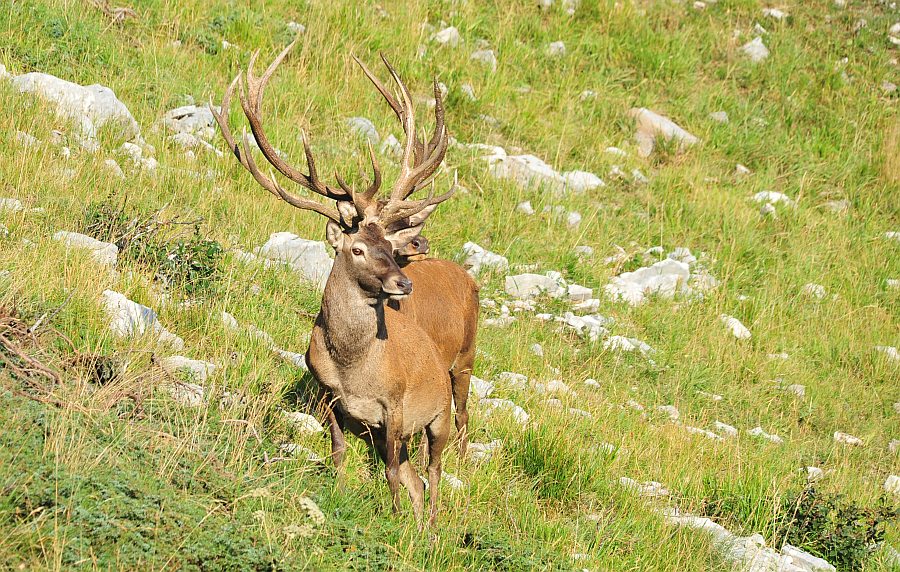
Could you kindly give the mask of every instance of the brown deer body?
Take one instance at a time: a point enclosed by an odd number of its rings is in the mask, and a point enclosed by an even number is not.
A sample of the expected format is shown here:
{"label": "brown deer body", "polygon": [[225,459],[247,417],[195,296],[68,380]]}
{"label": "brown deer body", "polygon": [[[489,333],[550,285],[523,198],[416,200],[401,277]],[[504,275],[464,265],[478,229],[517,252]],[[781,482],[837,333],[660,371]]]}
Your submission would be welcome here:
{"label": "brown deer body", "polygon": [[[400,174],[386,201],[375,198],[381,184],[381,174],[370,145],[374,176],[368,188],[359,194],[338,177],[339,190],[319,180],[306,136],[302,136],[309,174],[303,173],[287,164],[275,151],[262,126],[261,100],[265,85],[294,43],[279,55],[260,78],[254,77],[253,68],[258,52],[252,57],[243,83],[239,74],[227,89],[219,112],[210,106],[231,151],[262,187],[293,206],[318,213],[329,219],[325,234],[337,253],[311,337],[306,360],[326,398],[325,406],[332,437],[332,454],[336,465],[340,467],[346,445],[342,435],[345,426],[372,445],[386,464],[385,471],[395,510],[399,509],[399,484],[407,487],[419,523],[424,509],[424,486],[408,460],[407,441],[416,432],[425,430],[429,447],[430,523],[436,518],[442,453],[449,437],[451,392],[449,371],[433,339],[407,314],[383,308],[388,300],[401,300],[412,292],[412,283],[393,258],[418,236],[425,220],[438,204],[452,196],[453,190],[437,197],[431,194],[426,199],[408,200],[433,177],[446,152],[449,136],[443,124],[443,111],[436,79],[436,132],[426,148],[416,138],[411,96],[392,66],[382,57],[402,95],[403,107],[399,116],[407,134]],[[232,91],[241,82],[240,102],[262,154],[279,173],[315,193],[345,206],[352,205],[352,213],[285,191],[273,176],[264,175],[255,163],[246,131],[239,146],[230,130],[226,116]]]}
{"label": "brown deer body", "polygon": [[475,346],[479,309],[478,287],[470,275],[459,265],[449,261],[438,259],[419,259],[402,266],[403,271],[414,285],[413,293],[403,300],[389,301],[389,306],[410,317],[431,337],[437,348],[441,361],[445,364],[450,376],[455,413],[455,424],[458,435],[460,456],[465,457],[467,446],[467,429],[468,419],[467,402],[475,355]]}

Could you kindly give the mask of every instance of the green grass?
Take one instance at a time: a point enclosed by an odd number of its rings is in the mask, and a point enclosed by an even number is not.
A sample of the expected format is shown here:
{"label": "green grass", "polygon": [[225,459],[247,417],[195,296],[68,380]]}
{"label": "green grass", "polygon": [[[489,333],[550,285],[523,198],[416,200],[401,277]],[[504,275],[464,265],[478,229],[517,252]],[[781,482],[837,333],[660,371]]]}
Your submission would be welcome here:
{"label": "green grass", "polygon": [[[23,0],[0,5],[0,61],[13,73],[44,71],[78,83],[109,85],[134,114],[161,165],[158,173],[110,177],[102,165],[121,141],[108,129],[97,156],[76,150],[67,161],[50,145],[28,150],[14,142],[17,129],[47,141],[51,130],[72,131],[46,104],[0,86],[0,193],[46,211],[0,215],[11,233],[0,241],[0,305],[17,307],[27,323],[69,300],[51,322],[81,353],[107,355],[128,363],[121,380],[98,388],[84,369],[67,365],[72,351],[57,338],[46,337],[45,357],[65,374],[54,394],[68,406],[45,405],[19,396],[23,383],[0,370],[0,562],[20,569],[475,569],[708,570],[723,566],[708,540],[664,525],[656,507],[618,487],[619,476],[660,481],[673,491],[672,503],[695,513],[725,499],[730,510],[717,519],[734,532],[773,535],[783,501],[804,486],[798,468],[813,464],[832,471],[819,488],[873,506],[887,475],[900,473],[900,460],[886,445],[900,436],[900,368],[873,350],[874,345],[900,346],[900,291],[885,288],[885,279],[900,278],[900,247],[882,234],[900,228],[900,122],[896,95],[884,96],[880,83],[897,79],[897,49],[886,36],[898,13],[877,3],[794,2],[784,23],[763,18],[756,0],[722,0],[695,11],[690,3],[583,1],[574,17],[519,1],[382,3],[389,16],[381,18],[373,2],[132,1],[138,17],[115,26],[89,2]],[[322,239],[322,218],[277,202],[229,157],[188,159],[151,127],[163,113],[187,100],[216,101],[255,48],[266,62],[292,38],[285,24],[294,19],[308,28],[267,89],[266,117],[273,142],[302,166],[301,127],[309,132],[321,173],[339,171],[358,183],[366,151],[344,124],[348,116],[369,116],[382,134],[401,132],[391,112],[349,58],[351,52],[373,65],[385,51],[415,93],[426,93],[433,73],[450,87],[446,122],[457,141],[491,143],[537,155],[560,170],[595,171],[609,186],[562,199],[491,178],[483,161],[462,148],[450,148],[437,187],[449,186],[454,170],[465,189],[431,216],[427,231],[435,255],[453,259],[469,239],[507,256],[512,265],[533,263],[599,291],[612,274],[600,261],[618,245],[637,252],[654,245],[704,252],[721,286],[700,301],[655,300],[636,308],[603,300],[599,313],[616,318],[612,333],[641,338],[658,350],[655,368],[636,356],[620,356],[525,315],[508,328],[479,331],[476,375],[488,379],[509,370],[541,380],[563,379],[579,393],[563,403],[592,412],[592,419],[568,418],[531,391],[499,390],[533,415],[530,429],[472,406],[472,440],[503,439],[505,448],[487,464],[462,463],[449,451],[443,464],[468,485],[459,492],[444,486],[438,527],[420,535],[410,514],[392,515],[382,470],[372,465],[361,443],[353,439],[344,482],[338,483],[332,468],[294,460],[266,464],[285,440],[327,455],[328,437],[294,435],[278,410],[304,408],[313,379],[273,357],[261,341],[221,325],[221,310],[266,329],[284,349],[303,352],[320,295],[289,271],[240,264],[226,254],[215,284],[188,308],[163,302],[147,268],[125,261],[114,276],[50,238],[58,230],[80,230],[86,205],[112,195],[141,212],[202,219],[204,232],[227,248],[251,249],[279,230]],[[183,354],[220,365],[208,384],[211,406],[181,409],[162,388],[167,382],[150,358],[161,351],[147,340],[123,341],[110,337],[98,299],[106,287],[158,309],[162,323],[187,341]],[[703,141],[685,154],[638,159],[627,110],[644,105],[675,120]],[[717,444],[619,406],[631,398],[647,406],[676,404],[685,423],[706,428],[717,419],[742,429],[740,438]],[[580,211],[585,220],[574,230],[545,216],[524,217],[513,210],[523,200]],[[761,190],[782,191],[798,201],[798,208],[764,220],[747,197]],[[768,29],[769,60],[753,66],[739,52],[757,20]],[[421,23],[457,25],[465,44],[456,49],[435,46]],[[495,75],[468,59],[479,38],[487,39],[500,61]],[[738,317],[754,334],[744,343],[729,337],[717,318],[722,312]],[[613,163],[649,175],[648,186],[606,177]],[[480,276],[483,298],[503,299],[503,275]],[[785,438],[783,447],[762,443],[744,432],[758,425]],[[832,442],[834,430],[855,434],[866,446],[849,449]],[[312,498],[327,516],[324,526],[313,526],[302,498]],[[806,282],[822,283],[829,295],[819,302],[800,294]],[[776,388],[777,378],[807,386],[802,400]],[[568,51],[561,61],[545,57],[544,46],[562,38]],[[831,199],[847,199],[852,207],[845,217],[820,208]],[[578,244],[595,248],[595,260],[580,262],[571,251]],[[223,391],[240,392],[246,402],[218,408]],[[608,145],[630,150],[625,160],[603,153]],[[474,85],[476,103],[460,96],[462,83]],[[887,541],[900,546],[897,522],[888,526]],[[621,447],[615,456],[596,451],[603,441]],[[707,118],[720,109],[731,117],[726,126]],[[754,170],[747,178],[733,175],[736,162]],[[702,390],[725,396],[716,404],[696,394]],[[544,359],[528,351],[535,341],[544,345]],[[865,570],[889,569],[873,556]],[[388,182],[399,168],[382,160]],[[601,382],[601,390],[581,385],[588,376]],[[577,96],[589,88],[598,96],[582,103]],[[122,395],[142,395],[141,409]],[[766,358],[785,350],[788,361]],[[222,51],[223,38],[240,48]]]}

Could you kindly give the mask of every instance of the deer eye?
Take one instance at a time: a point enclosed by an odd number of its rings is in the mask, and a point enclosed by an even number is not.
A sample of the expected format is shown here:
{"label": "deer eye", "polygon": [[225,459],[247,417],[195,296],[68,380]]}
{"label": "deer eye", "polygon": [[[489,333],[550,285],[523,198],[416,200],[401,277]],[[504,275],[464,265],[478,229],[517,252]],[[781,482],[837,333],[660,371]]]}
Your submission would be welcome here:
{"label": "deer eye", "polygon": [[352,248],[351,253],[357,256],[359,256],[363,254],[363,253],[362,249],[358,248]]}
{"label": "deer eye", "polygon": [[420,244],[418,240],[413,240],[412,243],[411,243],[414,248],[418,249],[420,246]]}

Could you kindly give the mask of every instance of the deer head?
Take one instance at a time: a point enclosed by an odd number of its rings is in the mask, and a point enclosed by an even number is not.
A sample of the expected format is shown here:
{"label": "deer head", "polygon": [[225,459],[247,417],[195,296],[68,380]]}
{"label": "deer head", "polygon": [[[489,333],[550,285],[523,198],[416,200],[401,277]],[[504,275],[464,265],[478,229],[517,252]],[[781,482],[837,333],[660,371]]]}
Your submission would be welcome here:
{"label": "deer head", "polygon": [[[382,59],[399,90],[402,105],[357,58],[353,57],[389,104],[402,124],[406,137],[399,175],[387,198],[377,198],[382,182],[381,172],[371,143],[368,149],[373,171],[372,181],[364,191],[358,192],[336,173],[337,188],[325,184],[318,176],[315,162],[306,133],[301,133],[306,158],[308,174],[291,166],[278,155],[263,129],[261,104],[266,83],[296,42],[292,42],[275,59],[260,78],[252,71],[260,51],[253,53],[245,74],[238,73],[226,91],[219,111],[210,102],[210,108],[232,153],[261,186],[280,199],[298,208],[316,212],[328,219],[326,235],[338,255],[345,257],[345,265],[363,292],[371,296],[403,297],[411,292],[412,285],[394,260],[394,256],[418,236],[427,218],[439,204],[453,195],[455,186],[441,196],[434,196],[433,190],[424,199],[410,200],[410,196],[427,186],[445,156],[449,138],[444,122],[441,96],[436,79],[434,83],[436,127],[431,140],[425,145],[416,135],[413,103],[408,90],[393,67],[382,54]],[[278,182],[272,170],[268,176],[259,169],[252,155],[249,137],[245,129],[240,144],[235,140],[228,123],[230,99],[239,84],[241,105],[262,155],[281,174],[305,189],[335,202],[335,207],[287,191]]]}

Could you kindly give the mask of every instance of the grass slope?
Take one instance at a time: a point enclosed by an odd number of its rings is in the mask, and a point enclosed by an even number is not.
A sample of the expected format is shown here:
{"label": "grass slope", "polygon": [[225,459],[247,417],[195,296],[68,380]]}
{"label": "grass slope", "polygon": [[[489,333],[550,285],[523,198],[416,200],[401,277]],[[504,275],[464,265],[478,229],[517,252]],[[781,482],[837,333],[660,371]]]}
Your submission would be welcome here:
{"label": "grass slope", "polygon": [[[583,1],[573,17],[522,0],[385,3],[386,13],[373,2],[258,2],[133,0],[137,17],[115,26],[90,2],[19,0],[0,5],[0,62],[15,74],[41,70],[81,84],[106,84],[130,107],[162,166],[158,173],[111,177],[102,165],[121,141],[104,132],[103,152],[62,158],[52,145],[27,149],[14,141],[17,129],[47,140],[52,129],[71,130],[48,106],[0,84],[0,192],[46,212],[2,215],[10,235],[0,241],[0,301],[30,320],[70,299],[53,323],[81,352],[114,356],[128,363],[125,376],[99,389],[84,371],[71,367],[56,394],[72,405],[61,409],[20,397],[21,381],[0,373],[0,561],[20,569],[491,569],[706,570],[723,566],[706,539],[666,526],[650,505],[617,486],[619,476],[664,482],[683,509],[701,512],[724,498],[730,508],[717,518],[733,531],[773,536],[784,498],[804,485],[798,468],[815,464],[832,471],[819,488],[871,506],[900,462],[886,443],[900,437],[900,369],[872,347],[900,344],[900,291],[885,288],[885,279],[900,278],[900,245],[882,235],[900,228],[900,125],[896,96],[884,96],[880,83],[897,77],[897,49],[886,38],[898,12],[877,3],[790,2],[783,23],[764,17],[756,0],[721,0],[697,11],[687,2]],[[659,351],[654,368],[636,356],[621,356],[526,316],[505,329],[481,328],[476,374],[487,379],[510,370],[538,379],[563,378],[579,392],[566,404],[591,411],[593,418],[568,418],[531,391],[503,391],[533,415],[525,433],[511,420],[472,408],[472,440],[503,439],[505,448],[487,464],[461,463],[450,452],[444,466],[468,484],[464,491],[442,490],[444,510],[430,540],[420,536],[410,516],[392,517],[381,469],[371,466],[363,447],[354,440],[345,481],[337,485],[332,469],[296,460],[265,464],[290,439],[325,455],[328,438],[296,436],[278,409],[303,409],[308,376],[272,357],[260,340],[223,327],[220,311],[265,328],[283,348],[303,352],[319,295],[289,271],[246,266],[226,257],[214,290],[187,308],[162,303],[146,269],[125,263],[115,277],[50,238],[55,230],[80,230],[86,204],[112,196],[139,211],[204,219],[203,228],[226,247],[252,248],[279,230],[320,239],[322,219],[271,200],[231,158],[188,160],[151,127],[164,112],[192,98],[216,101],[256,47],[265,62],[290,40],[289,20],[305,23],[308,31],[269,85],[266,111],[271,137],[294,160],[303,157],[299,129],[308,129],[323,173],[338,169],[356,181],[366,154],[344,123],[347,116],[369,116],[383,134],[401,131],[387,108],[349,58],[351,52],[374,64],[380,50],[389,55],[415,93],[425,93],[433,73],[449,86],[448,123],[456,140],[522,148],[559,168],[606,174],[614,163],[649,175],[648,186],[617,180],[587,194],[560,198],[490,178],[484,162],[458,147],[450,150],[437,186],[446,188],[455,170],[468,191],[440,208],[427,227],[434,254],[453,258],[466,240],[599,290],[613,271],[599,262],[617,244],[638,252],[656,244],[704,252],[722,285],[702,301],[655,300],[636,309],[604,300],[599,312],[617,319],[612,333],[642,338]],[[167,381],[151,363],[151,342],[111,338],[97,296],[107,287],[159,309],[162,323],[186,339],[186,355],[219,363],[208,393],[241,392],[245,404],[184,410],[158,389]],[[639,160],[630,145],[633,127],[625,112],[644,105],[671,117],[703,140],[686,154]],[[743,430],[739,439],[713,444],[651,415],[649,422],[618,406],[631,398],[649,406],[674,403],[688,423],[704,427],[719,419]],[[799,208],[765,220],[747,198],[759,190],[781,191],[798,200]],[[546,216],[513,213],[522,200],[579,210],[585,218],[576,230]],[[771,58],[754,66],[740,53],[756,21],[766,27]],[[421,23],[457,25],[465,42],[457,49],[436,46]],[[496,74],[469,60],[477,39],[486,38],[500,59]],[[717,317],[734,314],[754,332],[746,343],[729,337]],[[482,298],[502,298],[503,275],[482,275]],[[743,431],[758,425],[785,438],[783,447],[756,441]],[[867,445],[852,449],[832,442],[834,430],[857,434]],[[324,526],[313,526],[303,497],[312,497],[326,515]],[[802,400],[775,388],[776,377],[807,387]],[[806,282],[822,283],[829,295],[819,302],[800,294]],[[136,391],[146,396],[141,417],[119,396]],[[543,55],[547,43],[562,39],[568,52],[561,60]],[[846,217],[820,207],[831,198],[850,201]],[[578,244],[595,248],[595,261],[580,262],[571,251]],[[70,350],[56,342],[46,351],[60,368]],[[602,152],[611,144],[632,150],[625,160]],[[471,82],[479,99],[469,102],[458,89]],[[596,452],[603,441],[621,447],[616,456]],[[727,126],[707,118],[718,109],[729,113]],[[754,170],[747,178],[733,175],[736,162]],[[896,522],[888,527],[888,542],[900,543]],[[543,359],[527,351],[533,342],[544,345]],[[601,382],[600,390],[581,385],[588,376]],[[874,556],[866,570],[888,569]],[[698,390],[725,396],[712,404]],[[785,350],[787,362],[766,357]]]}

